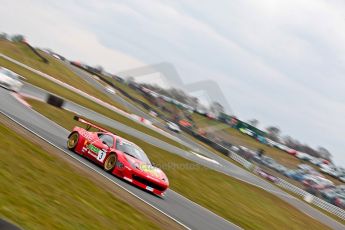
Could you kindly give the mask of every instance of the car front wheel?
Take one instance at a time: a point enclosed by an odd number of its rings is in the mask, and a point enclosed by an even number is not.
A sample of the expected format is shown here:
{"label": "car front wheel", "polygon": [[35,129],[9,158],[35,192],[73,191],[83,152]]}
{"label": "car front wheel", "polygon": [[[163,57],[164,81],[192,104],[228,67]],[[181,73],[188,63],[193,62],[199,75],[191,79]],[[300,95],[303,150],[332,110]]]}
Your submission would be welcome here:
{"label": "car front wheel", "polygon": [[104,164],[104,170],[108,172],[111,172],[115,167],[117,159],[117,156],[113,153],[111,153],[107,158]]}

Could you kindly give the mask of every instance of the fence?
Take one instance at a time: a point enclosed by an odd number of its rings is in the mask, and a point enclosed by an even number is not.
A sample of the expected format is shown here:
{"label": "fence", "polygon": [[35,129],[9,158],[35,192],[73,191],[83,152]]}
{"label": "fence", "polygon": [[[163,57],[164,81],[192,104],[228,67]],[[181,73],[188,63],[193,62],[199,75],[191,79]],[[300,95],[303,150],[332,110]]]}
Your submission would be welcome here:
{"label": "fence", "polygon": [[[303,198],[307,202],[313,204],[318,207],[341,218],[341,219],[345,220],[345,210],[342,209],[319,198],[296,186],[278,177],[274,183],[278,186],[299,196]],[[243,166],[250,171],[256,174],[260,171],[260,168],[236,153],[229,149],[224,146],[217,143],[212,140],[198,134],[191,130],[184,127],[181,127],[183,131],[191,135],[208,145],[226,155]]]}
{"label": "fence", "polygon": [[[313,204],[318,207],[341,218],[341,219],[345,220],[345,210],[344,210],[317,197],[300,188],[299,188],[284,180],[280,178],[278,178],[278,179],[275,183],[276,185],[297,195],[302,197],[306,202]],[[229,150],[228,149],[230,158],[234,160],[253,172],[258,171],[258,167],[253,164],[237,154]]]}
{"label": "fence", "polygon": [[253,168],[253,164],[237,154],[231,151],[228,152],[230,152],[229,157],[239,163],[243,166],[248,169],[252,169]]}
{"label": "fence", "polygon": [[[345,210],[342,209],[321,199],[294,185],[278,177],[274,184],[297,195],[303,198],[307,202],[313,204],[318,207],[341,218],[341,219],[345,220]],[[259,172],[260,168],[244,158],[226,147],[217,143],[212,140],[198,134],[193,131],[186,128],[181,128],[186,132],[191,135],[208,145],[226,155],[243,166],[250,171],[256,174]]]}

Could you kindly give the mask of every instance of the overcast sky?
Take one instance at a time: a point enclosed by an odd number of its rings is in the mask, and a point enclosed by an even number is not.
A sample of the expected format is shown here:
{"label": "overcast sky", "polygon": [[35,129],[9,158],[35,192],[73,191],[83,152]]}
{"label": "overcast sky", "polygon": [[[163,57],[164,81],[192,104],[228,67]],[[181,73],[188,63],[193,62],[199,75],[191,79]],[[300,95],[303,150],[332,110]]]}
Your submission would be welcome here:
{"label": "overcast sky", "polygon": [[345,2],[341,0],[251,0],[225,0],[201,2],[196,0],[166,1],[107,1],[89,0],[73,1],[67,0],[53,1],[0,0],[0,31],[24,34],[31,43],[37,46],[51,48],[70,58],[92,64],[100,64],[110,71],[115,72],[154,63],[165,62],[173,64],[186,84],[211,79],[218,82],[235,114],[244,120],[256,118],[260,121],[260,127],[275,125],[281,128],[284,134],[288,134],[314,147],[322,145],[332,152],[336,161],[345,167],[345,77]]}

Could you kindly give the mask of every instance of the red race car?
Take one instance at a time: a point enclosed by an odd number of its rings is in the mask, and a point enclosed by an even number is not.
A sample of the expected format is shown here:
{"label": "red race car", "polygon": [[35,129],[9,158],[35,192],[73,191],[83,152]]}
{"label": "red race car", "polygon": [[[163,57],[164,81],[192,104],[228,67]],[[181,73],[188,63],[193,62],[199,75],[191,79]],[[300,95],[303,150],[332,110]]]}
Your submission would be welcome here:
{"label": "red race car", "polygon": [[[143,150],[133,143],[106,130],[93,124],[90,122],[80,117],[75,116],[74,119],[87,125],[86,129],[77,126],[76,125],[68,137],[67,148],[91,160],[104,168],[104,170],[133,184],[141,188],[149,191],[162,197],[169,186],[169,182],[167,177],[161,169],[153,166]],[[99,132],[93,132],[89,131],[91,127],[95,128]]]}

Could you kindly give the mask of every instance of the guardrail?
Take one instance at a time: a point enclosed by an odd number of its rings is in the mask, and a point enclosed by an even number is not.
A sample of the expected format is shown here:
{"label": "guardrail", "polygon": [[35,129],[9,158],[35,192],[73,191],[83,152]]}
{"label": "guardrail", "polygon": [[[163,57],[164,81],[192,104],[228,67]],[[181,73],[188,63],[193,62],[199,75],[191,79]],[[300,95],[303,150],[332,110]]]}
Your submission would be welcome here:
{"label": "guardrail", "polygon": [[[298,187],[278,177],[276,178],[278,179],[275,183],[276,185],[297,195],[301,197],[307,202],[313,204],[318,207],[326,211],[335,215],[344,220],[345,220],[345,210],[344,210],[317,197]],[[260,167],[256,166],[242,157],[232,151],[228,149],[229,153],[229,157],[237,162],[242,165],[250,171],[255,173]]]}
{"label": "guardrail", "polygon": [[344,220],[345,220],[345,211],[342,209],[327,202],[317,197],[313,196],[313,198],[311,202],[313,204],[341,218]]}
{"label": "guardrail", "polygon": [[229,157],[237,162],[243,166],[248,169],[252,169],[253,168],[253,164],[240,156],[237,154],[229,150],[228,150],[230,154],[229,153]]}
{"label": "guardrail", "polygon": [[276,183],[279,187],[283,188],[298,195],[302,197],[308,197],[309,195],[313,196],[313,195],[302,189],[280,178],[279,177]]}
{"label": "guardrail", "polygon": [[[295,194],[301,197],[305,201],[314,205],[326,211],[335,215],[344,220],[345,220],[345,210],[342,209],[319,198],[296,186],[276,176],[276,180],[274,182],[277,186]],[[260,171],[262,171],[260,167],[252,163],[243,157],[236,153],[230,149],[207,138],[198,134],[192,130],[186,129],[188,128],[181,127],[183,131],[187,133],[204,142],[204,143],[226,155],[244,167],[251,172],[258,175]]]}

